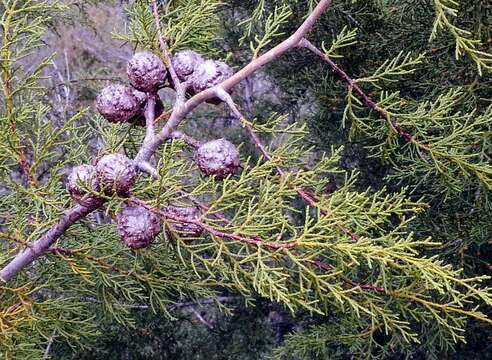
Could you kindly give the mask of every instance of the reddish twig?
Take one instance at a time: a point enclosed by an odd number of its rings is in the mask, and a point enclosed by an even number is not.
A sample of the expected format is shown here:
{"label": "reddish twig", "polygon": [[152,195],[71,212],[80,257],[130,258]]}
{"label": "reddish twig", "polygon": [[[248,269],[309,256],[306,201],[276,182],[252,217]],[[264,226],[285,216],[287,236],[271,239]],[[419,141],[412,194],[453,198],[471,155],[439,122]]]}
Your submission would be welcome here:
{"label": "reddish twig", "polygon": [[[161,28],[157,2],[152,0],[153,12],[158,32],[160,46],[162,50],[177,92],[176,102],[169,119],[159,133],[150,140],[143,143],[134,161],[135,166],[140,169],[144,167],[162,144],[170,138],[183,119],[197,107],[206,101],[216,97],[216,88],[207,89],[186,101],[185,94],[186,89],[179,81],[173,68]],[[50,246],[73,224],[101,206],[100,205],[89,208],[78,205],[70,209],[39,239],[35,241],[27,248],[17,254],[12,261],[5,266],[0,272],[0,279],[6,282],[14,278],[17,273],[47,251]],[[311,29],[319,18],[331,5],[331,0],[321,0],[316,7],[294,34],[261,56],[255,59],[238,72],[217,86],[226,91],[230,90],[242,81],[265,65],[275,60],[288,51],[298,47],[300,42]],[[10,79],[3,79],[4,90]],[[9,104],[13,106],[12,98],[6,97]],[[247,239],[257,243],[256,239]],[[241,237],[236,240],[245,240]],[[232,234],[223,234],[229,236]]]}
{"label": "reddish twig", "polygon": [[214,236],[225,239],[228,239],[256,246],[264,246],[274,250],[285,249],[291,249],[299,245],[296,241],[289,243],[266,242],[259,236],[250,236],[234,233],[228,233],[217,229],[211,226],[199,219],[195,219],[178,216],[172,213],[157,209],[153,207],[141,200],[133,197],[131,201],[149,210],[158,215],[165,220],[170,220],[182,223],[194,224],[200,227],[205,231]]}
{"label": "reddish twig", "polygon": [[418,142],[414,136],[402,128],[399,124],[392,120],[390,115],[386,110],[382,108],[366,94],[354,79],[353,79],[344,71],[328,56],[311,43],[311,42],[304,38],[300,42],[298,46],[302,48],[305,48],[315,54],[331,67],[332,71],[336,73],[340,78],[346,82],[350,91],[354,91],[361,98],[363,103],[370,109],[374,111],[387,122],[393,131],[404,138],[408,141],[425,150],[430,151],[430,146],[422,143]]}
{"label": "reddish twig", "polygon": [[[354,287],[359,288],[362,290],[371,291],[384,294],[388,294],[388,292],[382,287],[370,284],[363,284],[356,281],[350,279],[344,276],[341,276],[342,280],[347,283],[353,286]],[[334,266],[330,265],[318,260],[310,260],[309,262],[313,265],[322,270],[327,271],[332,271],[336,268]]]}
{"label": "reddish twig", "polygon": [[30,185],[34,187],[38,187],[38,182],[35,176],[24,152],[22,149],[19,149],[19,163],[25,174],[29,180]]}
{"label": "reddish twig", "polygon": [[[262,142],[259,136],[240,111],[230,95],[219,87],[217,90],[217,96],[227,104],[235,115],[244,125],[252,142],[259,150],[265,159],[271,160],[272,158],[266,147]],[[309,205],[318,209],[317,199],[311,194],[307,190],[296,187],[294,189],[301,198]],[[335,226],[354,241],[360,240],[360,236],[351,232],[348,228],[340,224],[336,224]],[[280,176],[285,177],[289,175],[279,166],[275,166],[276,169]],[[320,208],[320,212],[324,216],[334,217],[335,216],[325,209]]]}
{"label": "reddish twig", "polygon": [[[22,146],[22,140],[18,134],[14,108],[14,92],[12,86],[13,75],[8,64],[8,61],[10,49],[10,45],[5,44],[14,44],[11,40],[11,35],[9,31],[4,31],[2,38],[2,44],[7,47],[7,53],[2,55],[2,63],[0,69],[0,75],[2,82],[2,87],[6,108],[6,117],[10,123],[10,126],[12,131],[13,147],[15,147],[17,142],[17,149],[14,149],[17,153],[19,164],[27,178],[31,186],[37,187],[38,183],[36,178],[32,171],[31,166],[28,161]],[[3,23],[3,29],[8,29],[12,22],[15,11],[9,11],[6,17],[2,19]],[[5,58],[5,65],[3,63]]]}
{"label": "reddish twig", "polygon": [[160,115],[154,120],[154,123],[158,123],[164,120],[167,120],[173,111],[169,110],[164,112]]}
{"label": "reddish twig", "polygon": [[[93,256],[89,255],[85,255],[85,258],[98,264],[105,268],[117,273],[125,275],[130,275],[131,273],[122,270],[111,264],[105,262]],[[48,252],[58,256],[65,257],[73,257],[78,255],[78,251],[66,248],[58,247],[53,247],[48,249]]]}
{"label": "reddish twig", "polygon": [[15,118],[14,109],[14,104],[11,85],[11,81],[10,74],[7,72],[2,73],[3,87],[3,91],[6,101],[6,116],[10,123],[10,127],[12,131],[12,138],[14,143],[18,143],[16,151],[18,158],[18,162],[23,172],[26,176],[31,186],[36,187],[38,186],[38,182],[33,172],[23,148],[22,141],[19,135]]}

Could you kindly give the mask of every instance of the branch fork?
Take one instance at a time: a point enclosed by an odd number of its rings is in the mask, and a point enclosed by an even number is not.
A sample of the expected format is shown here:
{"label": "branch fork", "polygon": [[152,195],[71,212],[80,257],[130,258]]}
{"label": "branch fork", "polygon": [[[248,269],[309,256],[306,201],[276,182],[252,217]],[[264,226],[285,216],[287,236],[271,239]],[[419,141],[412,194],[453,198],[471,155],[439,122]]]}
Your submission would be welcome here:
{"label": "branch fork", "polygon": [[[176,100],[169,119],[159,133],[155,135],[155,118],[154,107],[156,99],[156,94],[151,94],[145,111],[146,125],[146,134],[142,145],[134,161],[135,166],[140,170],[156,177],[157,173],[150,164],[150,160],[160,146],[169,139],[176,138],[187,139],[189,143],[196,145],[198,144],[176,131],[180,123],[197,107],[206,101],[217,97],[217,94],[224,97],[231,105],[231,99],[223,95],[264,66],[278,58],[288,51],[297,48],[301,41],[312,28],[320,17],[331,5],[332,0],[321,0],[312,12],[294,34],[264,54],[253,60],[242,69],[215,88],[208,89],[186,100],[186,93],[187,85],[180,82],[173,67],[167,44],[163,36],[161,27],[157,1],[152,0],[152,7],[157,29],[159,44],[176,91]],[[9,283],[24,268],[48,251],[51,246],[61,237],[68,228],[102,206],[104,202],[100,204],[89,207],[77,205],[65,212],[56,223],[40,238],[30,244],[16,255],[13,260],[0,270],[0,281]],[[241,240],[239,235],[223,234],[211,228],[218,236],[223,236]],[[249,239],[256,244],[258,239]]]}

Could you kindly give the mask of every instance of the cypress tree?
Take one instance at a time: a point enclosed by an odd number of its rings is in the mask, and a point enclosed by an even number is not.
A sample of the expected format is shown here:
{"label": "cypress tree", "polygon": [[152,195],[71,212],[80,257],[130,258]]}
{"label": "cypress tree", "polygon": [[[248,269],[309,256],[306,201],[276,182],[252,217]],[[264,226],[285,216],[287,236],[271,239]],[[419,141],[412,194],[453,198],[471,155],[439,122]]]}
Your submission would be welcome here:
{"label": "cypress tree", "polygon": [[[396,354],[410,356],[420,351],[428,358],[439,358],[465,339],[466,322],[490,327],[487,309],[492,303],[492,295],[479,253],[488,243],[492,223],[489,198],[492,185],[490,158],[490,56],[482,39],[490,38],[490,6],[472,1],[295,1],[229,1],[206,0],[134,1],[127,6],[128,26],[114,37],[129,44],[146,59],[130,61],[124,90],[107,92],[110,100],[67,114],[60,125],[54,119],[54,109],[45,101],[49,94],[44,73],[53,57],[38,60],[34,68],[23,61],[43,47],[43,33],[70,9],[62,1],[1,1],[0,75],[2,80],[0,173],[3,193],[0,202],[0,353],[5,359],[41,358],[48,355],[53,342],[80,349],[99,336],[108,318],[130,328],[134,324],[133,309],[143,307],[172,320],[174,310],[186,303],[213,303],[227,312],[227,296],[239,297],[248,305],[261,298],[279,304],[294,317],[317,319],[289,337],[271,355],[272,359],[318,357],[383,359]],[[197,121],[210,121],[221,114],[231,114],[241,133],[223,141],[223,133],[190,133]],[[256,75],[264,70],[283,94],[281,105],[254,96]],[[189,79],[179,77],[172,62],[181,50],[192,50],[204,57]],[[360,173],[346,164],[354,152],[379,168],[375,177],[372,167],[361,166]],[[162,101],[160,87],[173,92],[173,101]],[[307,116],[300,105],[306,103],[316,108]],[[104,145],[94,150],[90,144],[95,137]]]}

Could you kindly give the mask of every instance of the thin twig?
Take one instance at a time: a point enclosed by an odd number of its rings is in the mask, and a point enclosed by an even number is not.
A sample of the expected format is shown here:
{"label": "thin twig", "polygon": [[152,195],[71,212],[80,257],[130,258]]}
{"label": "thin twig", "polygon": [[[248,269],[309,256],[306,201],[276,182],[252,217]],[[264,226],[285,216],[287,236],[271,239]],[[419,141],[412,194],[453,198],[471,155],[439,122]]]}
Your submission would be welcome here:
{"label": "thin twig", "polygon": [[192,313],[196,316],[199,321],[207,327],[212,330],[214,328],[212,324],[205,319],[196,309],[192,307],[191,309]]}
{"label": "thin twig", "polygon": [[[240,302],[243,298],[236,296],[218,296],[214,297],[194,300],[193,301],[177,302],[166,306],[168,311],[176,311],[198,306],[201,307],[209,305],[224,304],[229,303]],[[123,308],[139,310],[146,310],[151,309],[151,305],[145,304],[132,304],[118,302],[114,304]],[[76,255],[76,252],[72,250],[64,248],[51,248],[50,250],[54,255],[62,255],[67,257]],[[62,292],[40,290],[38,293],[42,295],[47,295],[51,298],[59,298],[63,299],[67,296]],[[93,296],[83,296],[78,298],[80,300],[92,303],[101,304],[104,302]],[[121,274],[121,271],[117,272]]]}
{"label": "thin twig", "polygon": [[49,358],[49,354],[51,350],[52,345],[55,337],[55,333],[53,333],[48,340],[48,341],[43,357],[44,359],[48,359]]}
{"label": "thin twig", "polygon": [[155,114],[156,98],[156,94],[148,94],[148,97],[146,105],[144,114],[146,127],[146,137],[145,135],[144,143],[153,141],[155,136]]}
{"label": "thin twig", "polygon": [[[229,106],[234,114],[246,129],[250,138],[254,145],[258,148],[265,159],[271,160],[272,158],[267,149],[254,129],[240,111],[230,95],[219,87],[217,90],[217,96]],[[319,205],[317,199],[311,194],[307,190],[296,187],[293,188],[301,198],[308,204],[313,207],[320,209],[322,215],[334,218],[334,215],[327,210],[319,208]],[[336,227],[342,231],[346,235],[350,237],[354,241],[360,240],[360,236],[352,232],[347,228],[340,224],[336,224]],[[280,176],[287,177],[289,174],[284,171],[280,166],[275,166]]]}
{"label": "thin twig", "polygon": [[197,148],[201,145],[200,141],[180,131],[176,130],[171,135],[172,139],[177,139],[181,140],[185,143],[191,147],[196,149]]}
{"label": "thin twig", "polygon": [[10,31],[14,15],[16,12],[16,3],[14,2],[10,10],[2,17],[2,28],[4,29],[1,43],[4,44],[6,51],[2,56],[2,64],[0,74],[2,88],[5,101],[6,111],[6,117],[9,121],[12,132],[12,137],[8,137],[11,146],[17,154],[18,158],[18,162],[22,170],[28,179],[29,183],[32,187],[38,187],[38,181],[32,169],[24,150],[21,138],[17,129],[16,114],[14,110],[14,92],[12,88],[13,73],[10,68],[9,63],[10,53],[12,44]]}
{"label": "thin twig", "polygon": [[169,73],[170,73],[172,82],[177,95],[175,100],[179,103],[184,101],[186,93],[186,88],[182,84],[177,75],[172,63],[168,48],[168,45],[163,36],[160,21],[160,17],[159,13],[157,0],[152,0],[152,4],[153,12],[155,23],[157,30],[158,39],[160,47],[164,57]]}
{"label": "thin twig", "polygon": [[[179,81],[172,65],[168,51],[167,44],[162,36],[157,1],[152,0],[153,12],[158,32],[159,42],[178,95],[169,119],[154,139],[143,144],[134,160],[135,166],[141,169],[143,164],[148,163],[159,147],[170,138],[183,119],[202,103],[216,97],[216,88],[208,89],[194,96],[185,102],[185,88]],[[6,282],[14,278],[17,273],[47,251],[52,244],[73,224],[101,206],[102,203],[89,208],[78,205],[70,209],[39,239],[33,242],[25,249],[17,254],[12,261],[5,266],[0,272],[0,280]],[[321,15],[331,6],[331,0],[321,0],[312,12],[296,31],[287,39],[264,54],[255,59],[234,75],[222,82],[219,86],[226,91],[230,90],[242,81],[265,65],[275,60],[288,51],[298,47],[299,43],[312,28]],[[27,160],[21,158],[21,165],[33,184],[36,185],[36,179],[29,171]],[[229,234],[219,232],[215,229],[209,228],[218,236],[222,236],[240,241],[246,239]],[[5,73],[3,77],[4,92],[10,88],[4,86],[10,80],[5,78]],[[13,111],[13,100],[6,95],[8,103]],[[258,244],[258,240],[252,239],[245,240]],[[285,248],[287,244],[279,244],[281,248]],[[176,219],[183,222],[187,219]]]}
{"label": "thin twig", "polygon": [[[331,5],[331,0],[321,0],[316,7],[294,34],[264,54],[253,60],[242,69],[218,85],[227,92],[258,70],[264,66],[270,63],[289,51],[297,47],[306,34],[310,31],[319,18]],[[148,161],[156,151],[158,147],[170,138],[170,134],[174,131],[183,119],[197,107],[206,101],[216,97],[216,87],[213,87],[197,94],[183,104],[177,103],[168,121],[161,131],[156,137],[155,141],[143,147],[137,155],[135,159],[137,163],[141,161]],[[161,39],[161,45],[166,43]],[[157,12],[157,20],[160,19]]]}
{"label": "thin twig", "polygon": [[88,77],[90,78],[85,78],[73,79],[65,81],[56,84],[51,88],[60,87],[64,87],[68,85],[66,84],[73,83],[83,82],[90,81],[108,81],[126,83],[125,81],[119,78],[115,77]]}
{"label": "thin twig", "polygon": [[347,83],[349,90],[354,92],[359,95],[363,102],[367,107],[375,112],[388,123],[393,132],[403,137],[408,141],[425,150],[431,151],[430,145],[420,143],[414,136],[405,130],[397,123],[393,120],[388,112],[382,108],[366,94],[354,79],[353,79],[335,63],[332,59],[306,39],[304,38],[299,42],[299,47],[305,48],[321,58],[324,62],[328,64],[335,73]]}
{"label": "thin twig", "polygon": [[299,245],[297,241],[287,243],[271,242],[266,242],[259,236],[251,236],[234,233],[228,233],[217,229],[204,222],[200,219],[196,219],[179,216],[173,213],[164,211],[153,207],[140,199],[132,198],[131,201],[145,208],[159,216],[165,220],[170,220],[182,223],[197,225],[210,234],[219,238],[232,240],[256,246],[264,246],[273,250],[286,249],[291,249]]}
{"label": "thin twig", "polygon": [[167,120],[170,116],[172,114],[172,110],[169,110],[164,112],[155,119],[154,122],[156,124],[162,121],[163,120]]}

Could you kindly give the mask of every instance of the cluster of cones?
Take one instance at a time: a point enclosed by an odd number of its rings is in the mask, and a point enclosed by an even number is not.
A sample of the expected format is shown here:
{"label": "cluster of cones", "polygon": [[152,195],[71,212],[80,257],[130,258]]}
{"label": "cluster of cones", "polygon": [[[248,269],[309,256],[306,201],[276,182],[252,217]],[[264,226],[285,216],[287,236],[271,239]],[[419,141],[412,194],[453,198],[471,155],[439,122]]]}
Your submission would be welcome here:
{"label": "cluster of cones", "polygon": [[[167,68],[158,56],[149,52],[138,52],[130,59],[127,66],[129,85],[111,84],[101,90],[96,99],[96,109],[108,122],[145,126],[146,122],[144,114],[149,96],[155,96],[157,100],[154,111],[156,117],[163,112],[163,103],[157,95],[158,90],[166,86],[173,87]],[[117,153],[103,156],[93,165],[84,164],[73,168],[68,178],[66,186],[74,201],[84,206],[93,207],[101,206],[104,202],[104,195],[109,196],[116,195],[127,198],[137,178],[137,172],[134,162],[122,154]],[[233,74],[232,69],[223,62],[205,59],[199,54],[190,50],[179,52],[171,58],[172,65],[179,79],[186,87],[190,96],[219,84]],[[124,203],[116,218],[118,230],[123,242],[132,249],[148,247],[162,230],[160,216],[143,206],[129,202]],[[206,175],[222,179],[236,172],[240,165],[240,155],[235,145],[224,139],[216,139],[198,146],[193,157],[200,170]],[[199,220],[200,212],[196,207],[186,207],[168,206],[161,211],[173,218],[187,219],[191,222],[174,222],[167,230],[171,233],[177,233],[183,237],[196,237],[201,235],[203,228],[192,221]],[[210,103],[219,103],[220,99],[211,99]]]}

